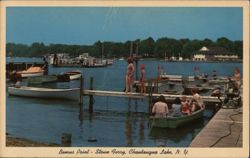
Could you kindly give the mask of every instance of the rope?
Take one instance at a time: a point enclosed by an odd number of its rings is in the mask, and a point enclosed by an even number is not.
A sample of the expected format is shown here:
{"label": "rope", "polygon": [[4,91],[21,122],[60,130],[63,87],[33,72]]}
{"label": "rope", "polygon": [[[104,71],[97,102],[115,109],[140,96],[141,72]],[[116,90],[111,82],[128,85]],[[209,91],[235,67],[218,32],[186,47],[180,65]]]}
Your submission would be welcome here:
{"label": "rope", "polygon": [[[227,137],[231,135],[232,131],[232,127],[235,123],[235,121],[232,116],[235,116],[243,113],[240,111],[236,111],[235,109],[233,110],[238,113],[234,114],[232,114],[228,117],[234,122],[230,124],[229,125],[229,133],[219,138],[215,143],[210,146],[211,147],[213,147],[221,141],[222,139]],[[238,141],[237,139],[237,141],[236,144]]]}
{"label": "rope", "polygon": [[151,125],[150,126],[150,134],[151,134],[153,127],[155,123],[155,117],[153,117],[153,120]]}

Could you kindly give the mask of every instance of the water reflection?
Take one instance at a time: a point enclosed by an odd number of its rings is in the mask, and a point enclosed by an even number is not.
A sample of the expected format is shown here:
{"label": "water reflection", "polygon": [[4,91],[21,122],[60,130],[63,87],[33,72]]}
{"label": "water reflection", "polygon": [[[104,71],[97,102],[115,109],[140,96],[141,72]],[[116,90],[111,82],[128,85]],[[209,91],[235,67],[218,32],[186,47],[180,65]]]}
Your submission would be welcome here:
{"label": "water reflection", "polygon": [[83,112],[83,105],[79,105],[79,118],[80,124],[79,125],[81,129],[83,125],[83,115],[84,117]]}
{"label": "water reflection", "polygon": [[140,145],[144,144],[144,140],[145,138],[144,134],[145,122],[145,118],[143,117],[140,118],[139,131],[139,143]]}
{"label": "water reflection", "polygon": [[[145,136],[145,126],[146,120],[145,122],[146,114],[147,113],[139,113],[138,110],[138,100],[136,99],[128,99],[128,110],[125,117],[125,134],[127,142],[126,146],[130,146],[128,147],[135,146],[142,145],[144,144]],[[138,133],[139,135],[139,140],[135,138],[138,138]],[[138,142],[135,141],[138,140]],[[133,109],[135,110],[132,110]]]}
{"label": "water reflection", "polygon": [[133,145],[132,132],[132,121],[130,116],[132,115],[129,113],[128,113],[126,117],[125,126],[125,132],[127,143],[128,144],[125,146],[130,147]]}

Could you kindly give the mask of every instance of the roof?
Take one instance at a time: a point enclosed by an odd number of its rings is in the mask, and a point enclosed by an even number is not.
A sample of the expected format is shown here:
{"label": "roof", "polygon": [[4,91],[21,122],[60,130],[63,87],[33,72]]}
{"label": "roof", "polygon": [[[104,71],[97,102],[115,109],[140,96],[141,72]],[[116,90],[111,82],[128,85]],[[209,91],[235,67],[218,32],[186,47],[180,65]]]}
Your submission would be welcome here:
{"label": "roof", "polygon": [[223,47],[213,46],[204,46],[199,50],[194,52],[194,54],[200,53],[198,54],[213,55],[220,55],[218,54],[223,55],[233,54],[227,50],[227,49]]}

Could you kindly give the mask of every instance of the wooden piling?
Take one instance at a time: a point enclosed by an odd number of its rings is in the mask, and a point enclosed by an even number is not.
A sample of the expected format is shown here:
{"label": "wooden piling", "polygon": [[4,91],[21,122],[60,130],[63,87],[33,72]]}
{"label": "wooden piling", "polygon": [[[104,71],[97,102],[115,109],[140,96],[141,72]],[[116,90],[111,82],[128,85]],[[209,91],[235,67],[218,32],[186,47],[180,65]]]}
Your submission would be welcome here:
{"label": "wooden piling", "polygon": [[71,139],[72,135],[68,133],[62,133],[61,140],[61,145],[66,147],[71,146]]}
{"label": "wooden piling", "polygon": [[156,81],[156,93],[158,93],[159,80],[159,76]]}
{"label": "wooden piling", "polygon": [[133,51],[133,42],[131,40],[130,47],[130,57],[132,57]]}
{"label": "wooden piling", "polygon": [[139,77],[138,76],[138,59],[139,61],[138,56],[139,43],[137,41],[137,43],[136,47],[137,45],[136,50],[136,56],[135,60],[136,66],[136,79],[138,82]]}
{"label": "wooden piling", "polygon": [[[93,111],[93,95],[89,95],[89,113],[91,113],[92,115]],[[94,78],[92,76],[90,79],[90,88],[88,89],[93,90],[93,82]]]}
{"label": "wooden piling", "polygon": [[84,80],[82,75],[80,78],[80,94],[79,98],[80,96],[79,101],[79,105],[82,105],[83,103],[83,94],[84,86],[83,88],[84,84],[83,86],[84,82],[83,83]]}
{"label": "wooden piling", "polygon": [[139,77],[138,76],[138,59],[135,59],[136,69],[136,78],[137,82]]}
{"label": "wooden piling", "polygon": [[148,109],[149,115],[151,113],[151,109],[152,99],[152,82],[150,82],[148,83],[149,89],[148,94],[149,92],[148,96],[149,102]]}

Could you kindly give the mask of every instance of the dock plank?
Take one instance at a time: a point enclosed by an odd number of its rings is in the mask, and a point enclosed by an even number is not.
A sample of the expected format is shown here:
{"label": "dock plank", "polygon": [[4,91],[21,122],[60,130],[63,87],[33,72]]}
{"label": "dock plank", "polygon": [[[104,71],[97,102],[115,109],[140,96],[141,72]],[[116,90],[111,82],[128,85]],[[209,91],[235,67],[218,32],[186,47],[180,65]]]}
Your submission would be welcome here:
{"label": "dock plank", "polygon": [[[142,98],[149,97],[149,94],[144,93],[144,94],[133,92],[129,93],[131,92],[126,93],[126,92],[113,91],[109,91],[93,90],[84,90],[83,94],[86,95],[106,96],[115,97],[119,97],[136,98]],[[183,95],[175,95],[165,94],[155,93],[151,95],[154,97],[160,97],[158,96],[162,95],[168,100],[173,100],[177,97],[182,97]],[[221,101],[216,97],[206,96],[205,96],[201,96],[202,100],[206,102],[214,102],[216,103]],[[190,99],[194,96],[190,95],[185,95],[188,99]],[[222,100],[225,98],[221,97]]]}
{"label": "dock plank", "polygon": [[[193,140],[190,145],[190,147],[209,147],[222,137],[229,134],[229,127],[232,123],[231,129],[231,133],[229,136],[225,137],[218,142],[218,143],[213,146],[216,147],[242,147],[242,113],[233,109],[220,109],[204,128]],[[229,116],[233,116],[231,117],[236,121],[231,120]]]}

